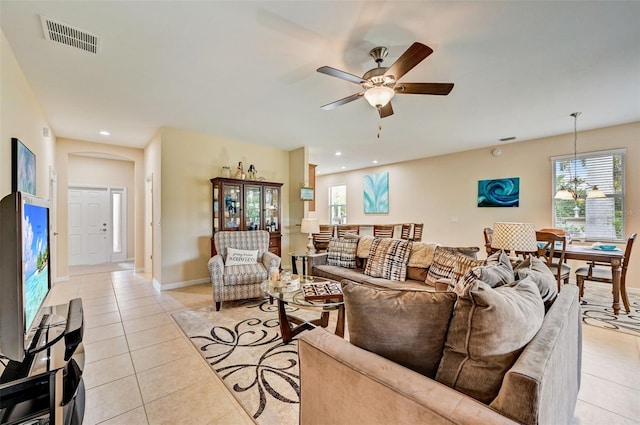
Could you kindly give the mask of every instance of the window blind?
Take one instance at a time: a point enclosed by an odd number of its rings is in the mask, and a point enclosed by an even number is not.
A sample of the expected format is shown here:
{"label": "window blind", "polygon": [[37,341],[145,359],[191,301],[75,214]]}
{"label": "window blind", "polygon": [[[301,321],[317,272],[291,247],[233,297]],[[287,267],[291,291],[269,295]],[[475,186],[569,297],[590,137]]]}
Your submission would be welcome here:
{"label": "window blind", "polygon": [[[625,149],[585,153],[574,156],[551,157],[553,173],[553,194],[564,187],[578,194],[577,200],[563,200],[553,199],[554,211],[554,227],[563,229],[571,234],[575,238],[583,238],[590,241],[606,241],[621,242],[625,241],[624,187]],[[606,198],[587,198],[588,194],[595,186],[606,194]]]}

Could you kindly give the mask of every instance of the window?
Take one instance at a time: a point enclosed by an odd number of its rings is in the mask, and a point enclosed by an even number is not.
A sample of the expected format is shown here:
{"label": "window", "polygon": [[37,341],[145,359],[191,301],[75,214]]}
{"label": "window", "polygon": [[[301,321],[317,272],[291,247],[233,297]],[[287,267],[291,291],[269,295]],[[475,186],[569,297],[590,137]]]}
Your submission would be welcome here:
{"label": "window", "polygon": [[[575,159],[573,155],[552,158],[554,194],[562,188],[568,188],[577,193],[577,199],[562,200],[553,198],[554,212],[554,227],[563,229],[571,234],[574,239],[583,239],[591,241],[625,241],[624,200],[624,185],[625,149],[578,154]],[[586,197],[594,185],[606,194],[606,198],[590,198]]]}
{"label": "window", "polygon": [[346,185],[339,185],[335,186],[329,186],[330,218],[330,224],[346,224],[347,220],[346,213]]}

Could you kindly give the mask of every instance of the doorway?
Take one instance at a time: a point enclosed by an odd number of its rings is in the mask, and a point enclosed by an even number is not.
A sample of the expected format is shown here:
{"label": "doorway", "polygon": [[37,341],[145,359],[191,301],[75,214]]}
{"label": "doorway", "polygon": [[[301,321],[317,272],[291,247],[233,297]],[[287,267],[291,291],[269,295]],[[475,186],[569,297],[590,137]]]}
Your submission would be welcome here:
{"label": "doorway", "polygon": [[75,187],[68,188],[68,215],[69,266],[104,264],[126,260],[126,249],[126,189],[122,188],[94,187]]}

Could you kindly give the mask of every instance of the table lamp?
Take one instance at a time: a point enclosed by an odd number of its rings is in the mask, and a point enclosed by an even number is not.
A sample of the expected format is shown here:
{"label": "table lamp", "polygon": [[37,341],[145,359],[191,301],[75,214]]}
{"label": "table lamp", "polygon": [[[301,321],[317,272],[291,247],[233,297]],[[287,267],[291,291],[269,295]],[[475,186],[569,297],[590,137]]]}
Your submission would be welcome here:
{"label": "table lamp", "polygon": [[538,248],[537,243],[535,227],[532,223],[506,222],[495,222],[493,229],[493,235],[491,243],[491,248],[505,250],[515,254],[519,252],[526,253],[536,253]]}
{"label": "table lamp", "polygon": [[317,218],[303,218],[301,224],[301,233],[307,233],[308,235],[307,254],[315,254],[315,249],[313,243],[313,238],[312,233],[320,233],[319,222]]}

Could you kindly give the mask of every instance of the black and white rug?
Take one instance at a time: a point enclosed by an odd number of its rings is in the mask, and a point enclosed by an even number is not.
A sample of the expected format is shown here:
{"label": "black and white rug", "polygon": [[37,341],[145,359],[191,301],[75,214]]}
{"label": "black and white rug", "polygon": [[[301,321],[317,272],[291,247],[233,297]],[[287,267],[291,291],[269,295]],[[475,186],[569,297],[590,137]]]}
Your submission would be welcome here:
{"label": "black and white rug", "polygon": [[[284,345],[281,338],[277,316],[277,304],[271,304],[266,300],[256,300],[241,303],[225,304],[218,313],[207,307],[174,313],[174,319],[240,403],[259,425],[298,424],[299,400],[300,395],[297,338]],[[295,315],[304,319],[316,318],[313,312],[298,310]]]}
{"label": "black and white rug", "polygon": [[591,282],[585,282],[584,296],[581,301],[582,319],[585,324],[613,330],[630,334],[636,336],[640,336],[640,296],[629,293],[630,312],[627,314],[620,298],[620,304],[621,309],[619,315],[614,315],[612,305],[612,300],[611,285],[599,284]]}

